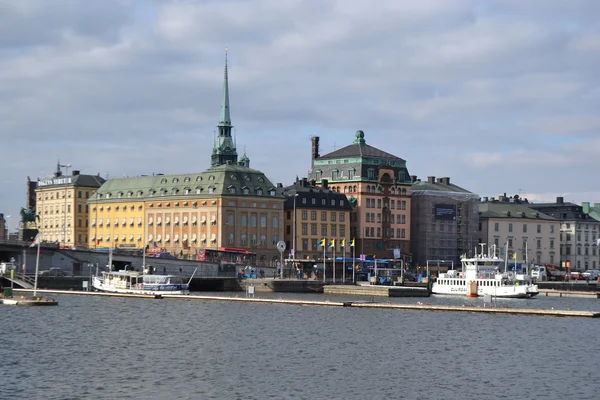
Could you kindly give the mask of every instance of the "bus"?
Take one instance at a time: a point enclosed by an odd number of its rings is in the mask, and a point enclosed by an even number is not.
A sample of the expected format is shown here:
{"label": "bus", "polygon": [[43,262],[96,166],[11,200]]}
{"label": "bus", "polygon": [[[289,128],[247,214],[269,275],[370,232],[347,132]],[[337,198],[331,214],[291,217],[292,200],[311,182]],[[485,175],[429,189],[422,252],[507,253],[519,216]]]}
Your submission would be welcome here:
{"label": "bus", "polygon": [[256,266],[256,254],[246,249],[221,247],[216,249],[199,249],[197,257],[198,261],[215,262],[225,263],[244,264],[252,266]]}

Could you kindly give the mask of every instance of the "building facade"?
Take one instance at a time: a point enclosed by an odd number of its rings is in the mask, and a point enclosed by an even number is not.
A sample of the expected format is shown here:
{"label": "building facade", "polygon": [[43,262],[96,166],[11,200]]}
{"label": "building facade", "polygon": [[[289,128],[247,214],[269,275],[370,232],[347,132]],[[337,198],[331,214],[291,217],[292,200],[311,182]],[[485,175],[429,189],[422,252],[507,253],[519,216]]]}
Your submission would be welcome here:
{"label": "building facade", "polygon": [[511,262],[542,265],[546,264],[559,265],[560,261],[560,221],[553,217],[533,208],[531,204],[517,196],[511,197],[504,195],[497,199],[493,198],[489,199],[484,197],[479,205],[480,233],[480,241],[490,246],[495,245],[499,256]]}
{"label": "building facade", "polygon": [[374,256],[380,259],[392,259],[398,252],[405,262],[408,262],[410,253],[411,183],[405,160],[366,144],[364,131],[357,131],[353,143],[336,151],[320,156],[319,151],[319,137],[312,137],[312,169],[309,177],[322,187],[326,181],[330,190],[345,194],[353,207],[350,236],[356,239],[356,253]]}
{"label": "building facade", "polygon": [[7,240],[8,238],[8,232],[7,227],[6,220],[3,213],[0,213],[0,240]]}
{"label": "building facade", "polygon": [[533,204],[529,205],[536,210],[552,216],[560,221],[560,258],[558,262],[561,266],[571,268],[572,271],[584,271],[588,269],[598,269],[600,266],[600,253],[598,250],[598,240],[600,237],[600,222],[589,214],[593,211],[588,202],[581,206],[570,202],[564,202],[564,197],[557,197],[556,203],[545,203]]}
{"label": "building facade", "polygon": [[[293,185],[283,188],[282,192],[285,197],[284,207],[285,219],[285,227],[284,240],[286,244],[286,255],[287,259],[308,260],[318,260],[323,258],[324,251],[327,258],[332,257],[335,251],[336,256],[342,256],[345,251],[348,256],[352,256],[350,228],[350,219],[352,208],[345,194],[329,189],[326,180],[322,180],[321,188],[304,178],[296,181]],[[325,238],[326,247],[319,246]],[[292,255],[291,249],[295,250]]]}
{"label": "building facade", "polygon": [[445,266],[460,265],[460,256],[464,254],[470,254],[478,243],[479,237],[479,196],[451,183],[449,177],[436,178],[432,176],[428,177],[427,181],[421,181],[414,176],[410,178],[413,182],[411,193],[411,242],[412,264],[416,266],[425,266],[429,260],[434,261],[445,261]]}
{"label": "building facade", "polygon": [[245,153],[239,162],[235,142],[231,135],[232,128],[229,109],[229,97],[227,63],[225,63],[223,94],[218,130],[211,156],[211,167],[204,172],[169,175],[144,176],[106,181],[88,202],[91,208],[89,246],[107,248],[145,248],[167,253],[184,258],[196,258],[204,249],[233,248],[249,250],[257,255],[257,266],[272,265],[280,258],[276,245],[283,237],[283,208],[284,198],[264,173],[250,168],[250,160]]}
{"label": "building facade", "polygon": [[89,210],[87,204],[87,199],[106,181],[98,175],[83,175],[77,170],[73,170],[71,175],[63,175],[59,162],[56,171],[52,177],[38,179],[35,191],[36,201],[35,207],[37,218],[37,229],[41,234],[41,241],[58,243],[61,247],[70,248],[74,246],[84,246],[88,244]]}

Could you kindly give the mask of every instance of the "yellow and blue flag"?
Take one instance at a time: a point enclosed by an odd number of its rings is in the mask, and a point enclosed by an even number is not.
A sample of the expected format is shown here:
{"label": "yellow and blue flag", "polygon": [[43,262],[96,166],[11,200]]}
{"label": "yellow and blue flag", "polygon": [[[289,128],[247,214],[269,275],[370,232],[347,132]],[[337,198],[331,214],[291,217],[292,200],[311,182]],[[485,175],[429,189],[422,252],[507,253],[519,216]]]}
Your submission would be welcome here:
{"label": "yellow and blue flag", "polygon": [[319,243],[319,247],[324,247],[326,242],[326,240],[324,237]]}

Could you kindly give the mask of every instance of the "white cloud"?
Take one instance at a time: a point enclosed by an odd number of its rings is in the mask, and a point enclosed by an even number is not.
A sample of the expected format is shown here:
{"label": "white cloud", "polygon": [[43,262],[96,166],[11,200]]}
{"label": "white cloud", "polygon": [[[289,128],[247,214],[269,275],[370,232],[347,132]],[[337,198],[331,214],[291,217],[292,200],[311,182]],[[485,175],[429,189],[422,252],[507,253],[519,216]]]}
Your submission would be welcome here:
{"label": "white cloud", "polygon": [[201,171],[208,167],[213,134],[218,118],[222,85],[224,48],[229,47],[231,109],[240,155],[246,147],[252,166],[263,170],[274,182],[290,183],[296,176],[306,175],[310,161],[310,135],[321,135],[322,153],[350,144],[357,129],[365,130],[367,142],[406,159],[410,174],[451,176],[453,182],[477,193],[529,192],[532,198],[575,192],[581,200],[598,201],[595,191],[580,192],[581,178],[586,183],[600,167],[599,127],[600,88],[597,70],[600,58],[597,24],[600,2],[520,1],[435,0],[374,2],[330,0],[317,2],[264,0],[242,1],[172,1],[96,0],[0,1],[0,135],[5,162],[12,167],[0,173],[4,185],[0,201],[0,212],[16,215],[24,203],[25,177],[52,171],[58,158],[90,173],[114,176]]}

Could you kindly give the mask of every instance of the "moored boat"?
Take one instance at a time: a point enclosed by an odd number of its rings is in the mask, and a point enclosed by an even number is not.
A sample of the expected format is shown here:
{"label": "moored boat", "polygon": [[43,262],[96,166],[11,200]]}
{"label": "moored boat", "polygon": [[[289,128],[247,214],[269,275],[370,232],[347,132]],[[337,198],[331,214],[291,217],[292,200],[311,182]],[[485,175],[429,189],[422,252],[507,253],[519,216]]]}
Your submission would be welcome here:
{"label": "moored boat", "polygon": [[466,257],[461,258],[462,271],[451,270],[438,276],[432,284],[432,294],[449,295],[478,296],[490,295],[495,297],[512,298],[531,298],[538,294],[538,288],[527,275],[504,271],[500,272],[505,262],[494,254],[486,254],[482,253],[470,258]]}
{"label": "moored boat", "polygon": [[97,290],[105,292],[126,294],[157,295],[169,294],[176,295],[184,295],[189,294],[189,281],[185,283],[182,277],[174,275],[163,275],[145,274],[135,271],[122,271],[116,271],[102,272],[102,276],[94,276],[92,282],[92,287]]}

